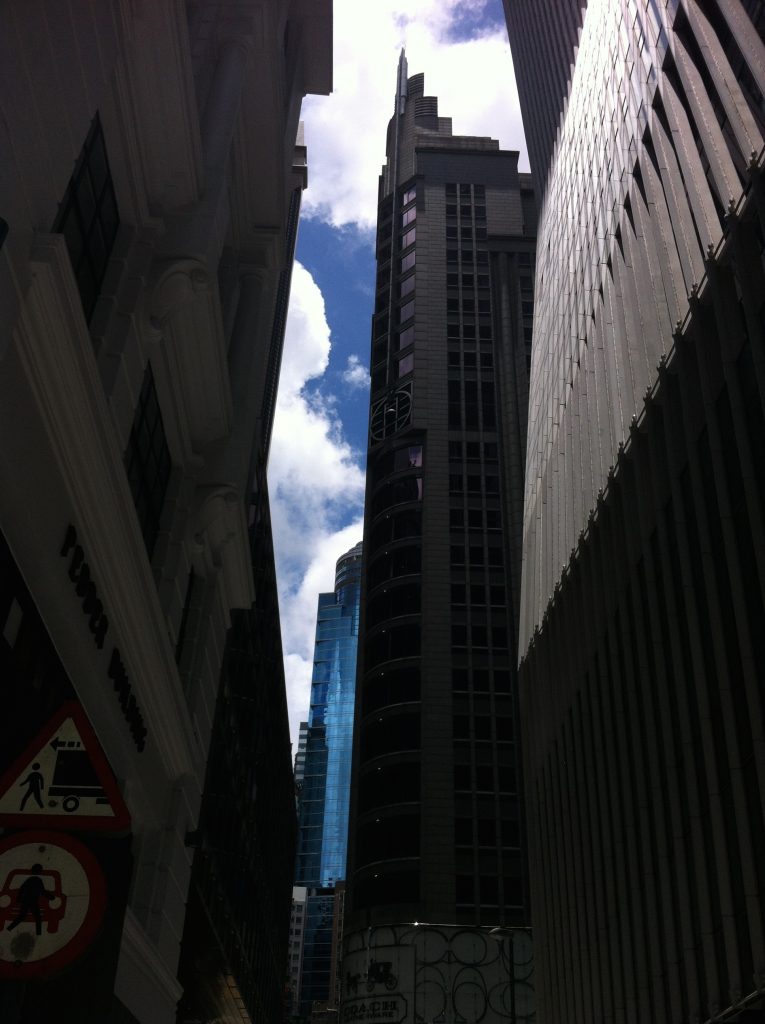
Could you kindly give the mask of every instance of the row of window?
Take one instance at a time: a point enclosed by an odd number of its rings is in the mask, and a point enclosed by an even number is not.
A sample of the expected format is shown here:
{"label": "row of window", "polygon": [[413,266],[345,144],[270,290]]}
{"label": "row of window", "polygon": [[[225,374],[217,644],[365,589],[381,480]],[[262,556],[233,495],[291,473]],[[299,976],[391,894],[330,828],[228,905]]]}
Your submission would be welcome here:
{"label": "row of window", "polygon": [[499,607],[506,607],[506,591],[503,584],[490,584],[488,588],[483,583],[467,585],[461,582],[452,582],[451,587],[451,605],[462,605],[474,607],[488,606]]}
{"label": "row of window", "polygon": [[[485,225],[476,224],[475,229],[470,226],[463,226],[458,229],[457,224],[451,225],[447,224],[446,229],[446,235],[447,243],[450,241],[460,239],[464,242],[472,242],[474,239],[478,241],[485,241],[487,238],[487,230]],[[447,205],[447,212],[449,208]]]}
{"label": "row of window", "polygon": [[460,429],[492,431],[496,430],[496,417],[494,384],[490,381],[478,382],[474,380],[449,380],[447,410],[449,429]]}
{"label": "row of window", "polygon": [[455,460],[480,461],[482,454],[484,461],[498,461],[498,446],[496,442],[489,442],[450,440],[448,444],[449,460]]}
{"label": "row of window", "polygon": [[471,739],[475,741],[485,741],[512,742],[514,738],[513,718],[509,716],[477,715],[458,714],[453,716],[453,734],[455,739]]}
{"label": "row of window", "polygon": [[452,340],[457,340],[462,338],[463,342],[478,339],[483,342],[491,342],[493,335],[491,324],[481,324],[477,326],[473,323],[464,323],[461,325],[455,321],[447,324],[447,339]]}
{"label": "row of window", "polygon": [[389,715],[384,719],[380,718],[368,723],[362,727],[360,747],[360,758],[362,763],[387,754],[409,751],[419,751],[421,746],[420,729],[420,712],[411,710],[401,714]]}
{"label": "row of window", "polygon": [[403,503],[422,501],[423,493],[423,479],[419,476],[407,476],[387,481],[382,484],[372,500],[372,516],[375,517],[390,508]]}
{"label": "row of window", "polygon": [[464,666],[456,666],[452,668],[452,687],[454,692],[467,692],[471,690],[475,693],[489,693],[493,687],[495,693],[507,694],[511,692],[512,677],[509,669],[496,667],[490,672],[488,668],[481,668],[475,667],[475,660],[471,670]]}
{"label": "row of window", "polygon": [[460,201],[469,201],[473,199],[477,202],[485,202],[485,186],[480,184],[467,184],[445,183],[445,192],[447,200],[459,197]]}
{"label": "row of window", "polygon": [[406,624],[384,629],[366,640],[364,650],[364,662],[366,671],[370,671],[384,662],[397,659],[418,657],[421,649],[421,632],[419,624]]}
{"label": "row of window", "polygon": [[418,665],[398,665],[391,667],[387,667],[377,675],[364,680],[362,692],[362,710],[363,716],[387,706],[419,701],[421,690],[420,669]]}
{"label": "row of window", "polygon": [[491,313],[491,307],[489,298],[480,298],[476,301],[472,296],[462,295],[460,302],[460,297],[447,297],[447,314],[459,314],[461,310],[463,313],[472,314],[476,312],[482,315]]}
{"label": "row of window", "polygon": [[512,848],[518,848],[520,839],[518,822],[512,819],[498,820],[494,817],[481,818],[457,817],[454,822],[455,842],[457,846],[477,844],[479,846],[496,848],[498,846]]}
{"label": "row of window", "polygon": [[369,471],[370,478],[373,485],[377,484],[380,480],[394,473],[410,469],[423,467],[423,445],[404,445],[376,457],[370,458]]}
{"label": "row of window", "polygon": [[463,623],[451,623],[451,643],[453,648],[476,647],[491,647],[495,649],[508,650],[508,631],[505,625],[492,625],[490,629],[486,624],[474,624],[469,627]]}
{"label": "row of window", "polygon": [[476,764],[472,766],[468,764],[456,763],[454,767],[454,787],[456,792],[474,792],[491,793],[495,792],[516,793],[516,781],[515,770],[512,765],[499,765],[495,768],[494,764]]}
{"label": "row of window", "polygon": [[489,257],[487,251],[481,250],[447,248],[446,253],[446,261],[448,266],[453,266],[461,263],[462,267],[475,265],[480,267],[489,265]]}
{"label": "row of window", "polygon": [[484,493],[488,495],[499,495],[499,477],[494,475],[483,475],[459,472],[449,474],[449,490],[451,494],[458,494],[464,491],[477,494]]}
{"label": "row of window", "polygon": [[401,803],[420,801],[420,761],[409,761],[383,765],[361,776],[359,783],[358,810],[362,814],[380,807]]}
{"label": "row of window", "polygon": [[[495,876],[456,875],[455,886],[457,904],[473,907],[477,904],[483,906],[495,907],[499,905],[506,906],[523,906],[523,889],[521,879],[505,876],[502,880],[502,897],[500,901],[499,879]],[[476,885],[478,890],[476,894]]]}

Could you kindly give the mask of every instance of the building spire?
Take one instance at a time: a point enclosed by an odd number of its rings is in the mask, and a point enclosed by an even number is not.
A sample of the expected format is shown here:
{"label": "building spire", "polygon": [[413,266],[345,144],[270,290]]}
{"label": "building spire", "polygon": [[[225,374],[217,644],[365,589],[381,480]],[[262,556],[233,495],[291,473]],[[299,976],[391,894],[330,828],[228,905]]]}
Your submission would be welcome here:
{"label": "building spire", "polygon": [[408,65],[405,53],[405,48],[402,47],[398,65],[397,80],[396,111],[398,115],[402,115],[405,110],[407,95]]}

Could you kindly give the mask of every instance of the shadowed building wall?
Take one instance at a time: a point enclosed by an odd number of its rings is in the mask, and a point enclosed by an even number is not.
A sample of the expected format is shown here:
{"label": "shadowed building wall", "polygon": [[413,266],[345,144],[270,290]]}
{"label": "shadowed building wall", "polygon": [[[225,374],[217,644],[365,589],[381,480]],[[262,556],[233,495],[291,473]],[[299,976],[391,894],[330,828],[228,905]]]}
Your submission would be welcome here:
{"label": "shadowed building wall", "polygon": [[[763,103],[765,60],[762,5],[729,0],[671,3],[590,0],[540,216],[526,480],[520,643],[520,678],[540,1020],[544,1022],[733,1020],[744,1007],[761,1009],[765,974],[763,930],[765,746],[763,727],[765,548],[763,449],[765,442],[765,350],[763,346]],[[551,45],[537,68],[558,82],[560,61]],[[516,32],[512,49],[529,53],[532,41]],[[536,116],[527,102],[526,124]]]}
{"label": "shadowed building wall", "polygon": [[[462,998],[478,999],[488,1022],[501,1019],[517,993],[519,1019],[530,1019],[530,953],[515,728],[515,677],[523,460],[532,314],[535,210],[529,176],[517,173],[518,152],[501,150],[496,140],[452,135],[451,119],[439,116],[437,98],[425,95],[423,75],[408,76],[403,55],[379,191],[376,301],[372,332],[371,397],[360,643],[346,909],[344,1020],[362,1019],[366,993],[393,993],[405,1020],[463,1013]],[[472,962],[477,988],[460,988],[458,970]],[[437,967],[439,981],[418,970],[431,956]],[[490,928],[506,929],[494,941]]]}

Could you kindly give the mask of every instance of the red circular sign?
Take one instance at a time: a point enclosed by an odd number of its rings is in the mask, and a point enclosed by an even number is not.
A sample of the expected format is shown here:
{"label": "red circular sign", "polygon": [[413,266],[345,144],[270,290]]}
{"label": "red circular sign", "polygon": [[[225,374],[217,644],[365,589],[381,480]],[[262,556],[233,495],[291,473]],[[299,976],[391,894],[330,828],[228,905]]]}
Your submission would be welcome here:
{"label": "red circular sign", "polygon": [[45,977],[59,970],[80,956],[93,939],[102,921],[106,903],[106,887],[102,871],[94,855],[80,842],[66,834],[48,831],[29,831],[4,837],[0,842],[0,978],[24,979]]}

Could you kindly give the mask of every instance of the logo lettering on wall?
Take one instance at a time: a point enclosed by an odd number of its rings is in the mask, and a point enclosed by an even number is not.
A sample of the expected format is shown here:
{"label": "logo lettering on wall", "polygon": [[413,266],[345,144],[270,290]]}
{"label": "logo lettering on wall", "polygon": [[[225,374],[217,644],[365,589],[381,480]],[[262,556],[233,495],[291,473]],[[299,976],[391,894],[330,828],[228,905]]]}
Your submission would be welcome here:
{"label": "logo lettering on wall", "polygon": [[[97,648],[102,651],[109,628],[109,621],[106,615],[82,547],[78,542],[77,531],[73,525],[69,523],[60,552],[61,557],[69,559],[68,575],[75,587],[75,592],[81,600],[82,611],[88,617],[88,625]],[[118,648],[114,646],[112,650],[107,673],[118,696],[119,703],[137,749],[140,753],[145,749],[147,730]]]}

